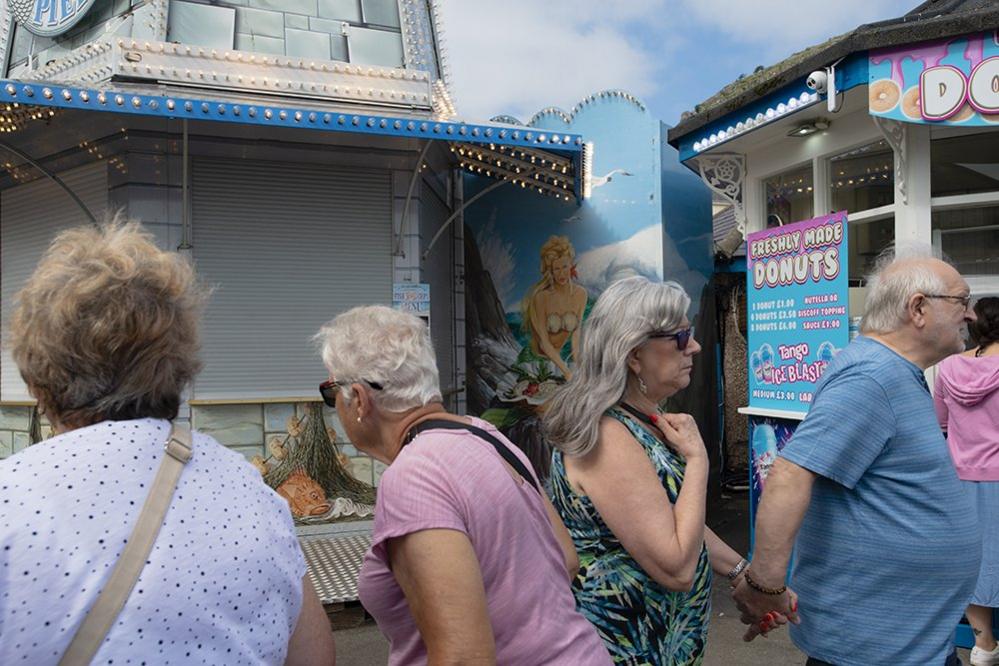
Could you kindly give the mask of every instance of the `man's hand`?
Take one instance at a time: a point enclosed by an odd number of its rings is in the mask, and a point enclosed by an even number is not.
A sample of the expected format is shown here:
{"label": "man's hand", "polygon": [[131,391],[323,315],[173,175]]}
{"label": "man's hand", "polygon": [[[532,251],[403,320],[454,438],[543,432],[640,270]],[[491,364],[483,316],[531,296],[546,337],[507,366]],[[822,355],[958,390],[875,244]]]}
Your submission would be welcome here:
{"label": "man's hand", "polygon": [[779,595],[768,595],[753,589],[742,576],[732,591],[733,598],[741,614],[739,619],[749,626],[744,636],[744,641],[751,641],[761,634],[765,637],[769,631],[789,622],[796,624],[801,623],[797,613],[797,596],[790,589]]}

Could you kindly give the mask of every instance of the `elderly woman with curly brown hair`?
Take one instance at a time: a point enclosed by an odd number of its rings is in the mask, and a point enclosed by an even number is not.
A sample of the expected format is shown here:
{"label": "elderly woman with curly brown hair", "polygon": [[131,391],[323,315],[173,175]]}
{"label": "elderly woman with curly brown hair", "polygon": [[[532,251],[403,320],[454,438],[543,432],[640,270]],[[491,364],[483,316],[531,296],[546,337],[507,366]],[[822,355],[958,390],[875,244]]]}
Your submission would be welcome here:
{"label": "elderly woman with curly brown hair", "polygon": [[255,469],[210,437],[174,426],[184,390],[200,369],[198,324],[206,293],[183,256],[158,249],[139,225],[115,223],[69,230],[57,236],[17,298],[9,333],[9,349],[29,390],[55,430],[55,436],[0,462],[0,575],[2,581],[0,664],[106,663],[330,664],[334,661],[332,636],[324,612],[309,582],[287,504],[263,484]]}

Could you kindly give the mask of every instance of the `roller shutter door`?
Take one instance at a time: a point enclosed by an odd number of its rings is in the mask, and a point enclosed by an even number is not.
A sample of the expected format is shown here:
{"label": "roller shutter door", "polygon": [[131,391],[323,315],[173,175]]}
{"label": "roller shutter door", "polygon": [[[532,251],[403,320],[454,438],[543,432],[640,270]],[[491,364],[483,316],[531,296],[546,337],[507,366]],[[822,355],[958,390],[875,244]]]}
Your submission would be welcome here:
{"label": "roller shutter door", "polygon": [[200,277],[215,288],[205,314],[202,356],[206,364],[195,384],[194,399],[270,398],[312,396],[325,376],[320,357],[310,339],[324,322],[355,305],[391,302],[392,270],[391,241],[392,205],[390,172],[292,163],[199,159],[192,164],[192,216],[194,257]]}
{"label": "roller shutter door", "polygon": [[[90,222],[89,218],[63,189],[47,178],[40,179],[0,191],[0,299],[2,303],[2,328],[6,334],[13,296],[19,291],[35,269],[39,260],[54,236],[60,231]],[[64,172],[58,175],[99,220],[106,214],[108,199],[107,162],[101,161]],[[0,362],[0,400],[24,400],[30,397],[17,369],[5,345]]]}

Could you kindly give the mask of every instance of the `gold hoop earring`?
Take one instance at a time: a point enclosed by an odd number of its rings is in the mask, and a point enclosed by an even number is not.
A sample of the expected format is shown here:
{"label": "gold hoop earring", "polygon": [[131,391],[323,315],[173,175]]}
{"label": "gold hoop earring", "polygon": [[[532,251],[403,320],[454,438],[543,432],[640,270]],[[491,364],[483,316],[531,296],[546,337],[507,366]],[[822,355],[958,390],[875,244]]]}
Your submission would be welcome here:
{"label": "gold hoop earring", "polygon": [[636,375],[640,392],[644,395],[646,395],[648,389],[647,385],[641,376]]}

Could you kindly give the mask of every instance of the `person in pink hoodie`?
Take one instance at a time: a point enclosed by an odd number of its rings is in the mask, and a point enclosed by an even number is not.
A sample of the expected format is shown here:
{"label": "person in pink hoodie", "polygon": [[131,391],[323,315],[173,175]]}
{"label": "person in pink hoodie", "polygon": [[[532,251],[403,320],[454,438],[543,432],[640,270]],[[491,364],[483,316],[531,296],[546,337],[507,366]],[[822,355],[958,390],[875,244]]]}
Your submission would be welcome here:
{"label": "person in pink hoodie", "polygon": [[947,436],[950,451],[959,477],[965,482],[975,499],[979,514],[979,523],[984,528],[982,561],[978,582],[966,615],[976,638],[970,661],[973,666],[999,665],[999,651],[992,623],[993,608],[999,607],[999,514],[999,297],[981,298],[973,308],[978,319],[968,326],[976,347],[962,354],[951,356],[940,363],[936,379],[934,399],[938,419]]}

